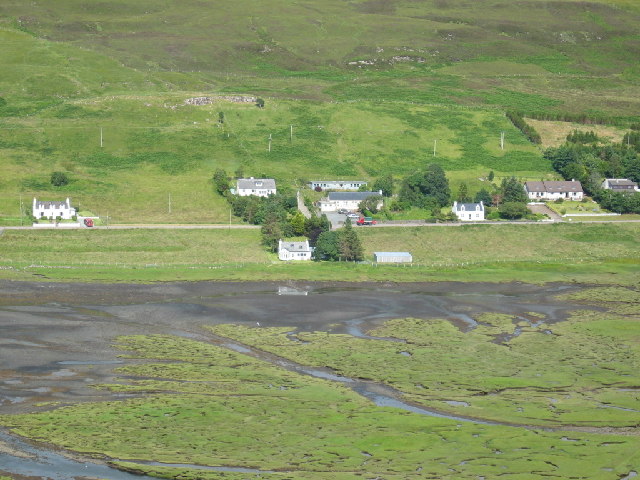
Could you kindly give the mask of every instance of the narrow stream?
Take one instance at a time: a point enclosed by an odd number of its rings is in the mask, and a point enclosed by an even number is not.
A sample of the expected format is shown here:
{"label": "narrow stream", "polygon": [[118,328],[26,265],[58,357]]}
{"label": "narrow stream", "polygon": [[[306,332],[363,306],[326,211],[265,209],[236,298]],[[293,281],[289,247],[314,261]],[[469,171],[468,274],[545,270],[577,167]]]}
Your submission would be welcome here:
{"label": "narrow stream", "polygon": [[10,435],[0,429],[0,470],[29,477],[37,477],[56,480],[72,480],[82,478],[96,478],[112,480],[151,480],[156,477],[136,475],[118,470],[105,465],[89,462],[80,462],[66,457],[51,450],[47,450],[32,445],[14,436]]}

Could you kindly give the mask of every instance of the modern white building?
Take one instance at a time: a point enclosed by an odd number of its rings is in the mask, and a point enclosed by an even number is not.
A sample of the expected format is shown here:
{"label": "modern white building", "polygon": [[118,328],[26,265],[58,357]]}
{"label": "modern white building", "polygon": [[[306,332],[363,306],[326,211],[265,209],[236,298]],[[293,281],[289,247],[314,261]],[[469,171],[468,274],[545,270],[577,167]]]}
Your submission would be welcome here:
{"label": "modern white building", "polygon": [[262,179],[256,179],[252,177],[247,179],[238,179],[237,182],[236,194],[240,196],[254,196],[267,197],[272,194],[276,194],[276,185],[275,180],[266,178]]}
{"label": "modern white building", "polygon": [[601,185],[603,189],[609,189],[614,191],[629,192],[631,193],[639,191],[638,184],[628,179],[605,179]]}
{"label": "modern white building", "polygon": [[68,198],[64,201],[40,201],[35,198],[33,200],[32,214],[37,219],[55,219],[59,218],[65,220],[69,220],[76,215],[76,210],[71,207],[70,199]]}
{"label": "modern white building", "polygon": [[579,201],[583,200],[583,190],[580,182],[573,180],[571,181],[531,181],[525,182],[525,190],[530,200],[548,200],[553,201],[561,198],[566,200]]}
{"label": "modern white building", "polygon": [[356,191],[363,186],[367,185],[367,181],[341,180],[322,180],[318,181],[311,181],[308,186],[312,189],[320,188],[322,190],[338,190],[347,191],[352,190]]}
{"label": "modern white building", "polygon": [[345,209],[351,211],[359,210],[359,204],[369,197],[376,195],[380,196],[377,208],[379,209],[383,207],[382,191],[373,192],[368,191],[366,192],[329,192],[327,196],[320,200],[319,204],[321,212],[334,212],[340,209]]}
{"label": "modern white building", "polygon": [[408,252],[374,252],[374,262],[379,263],[412,263],[412,255]]}
{"label": "modern white building", "polygon": [[278,251],[278,255],[279,259],[284,261],[301,260],[312,260],[313,247],[310,247],[308,240],[300,241],[287,241],[279,240]]}
{"label": "modern white building", "polygon": [[456,201],[452,208],[452,212],[456,214],[457,218],[461,221],[485,221],[485,210],[483,202],[477,203],[460,203]]}

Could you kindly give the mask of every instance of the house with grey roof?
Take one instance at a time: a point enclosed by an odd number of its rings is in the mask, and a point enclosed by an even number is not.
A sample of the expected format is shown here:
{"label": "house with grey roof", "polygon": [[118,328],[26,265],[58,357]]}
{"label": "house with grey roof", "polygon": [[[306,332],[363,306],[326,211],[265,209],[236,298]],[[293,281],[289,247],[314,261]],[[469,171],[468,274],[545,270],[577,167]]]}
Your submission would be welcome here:
{"label": "house with grey roof", "polygon": [[452,210],[460,221],[485,221],[485,210],[483,202],[477,203],[462,203],[455,201]]}
{"label": "house with grey roof", "polygon": [[278,255],[279,259],[284,261],[301,260],[311,260],[313,251],[313,247],[310,247],[308,240],[300,241],[287,241],[279,240],[278,251]]}
{"label": "house with grey roof", "polygon": [[76,210],[71,206],[70,199],[67,197],[65,201],[40,201],[35,198],[33,199],[32,214],[37,219],[55,219],[59,218],[65,220],[69,220],[76,215]]}
{"label": "house with grey roof", "polygon": [[248,178],[237,179],[237,187],[234,193],[240,196],[254,196],[267,197],[272,194],[276,194],[276,183],[274,179],[266,178],[258,179],[252,177]]}
{"label": "house with grey roof", "polygon": [[607,189],[615,191],[627,192],[632,193],[639,191],[638,184],[628,179],[605,179],[601,185],[603,189]]}
{"label": "house with grey roof", "polygon": [[552,201],[560,199],[576,201],[581,201],[583,198],[583,190],[580,182],[573,180],[571,181],[526,181],[524,187],[529,199],[532,200],[548,200]]}
{"label": "house with grey roof", "polygon": [[340,209],[344,209],[354,211],[359,209],[359,204],[366,199],[372,196],[380,196],[380,199],[378,203],[378,209],[382,208],[383,202],[382,195],[382,191],[373,192],[371,191],[361,192],[329,192],[327,196],[320,200],[319,204],[321,212],[334,212]]}
{"label": "house with grey roof", "polygon": [[348,180],[321,180],[319,181],[313,181],[309,182],[309,187],[312,189],[330,190],[349,191],[353,190],[357,191],[360,187],[368,185],[366,181]]}

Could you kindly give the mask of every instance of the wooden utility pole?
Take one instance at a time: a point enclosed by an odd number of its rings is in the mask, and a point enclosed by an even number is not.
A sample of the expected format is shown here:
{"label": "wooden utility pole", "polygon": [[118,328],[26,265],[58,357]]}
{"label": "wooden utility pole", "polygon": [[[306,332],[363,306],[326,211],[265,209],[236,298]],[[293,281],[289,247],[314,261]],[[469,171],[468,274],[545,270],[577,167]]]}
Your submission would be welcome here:
{"label": "wooden utility pole", "polygon": [[501,150],[504,150],[504,141],[505,135],[504,131],[502,132],[501,133],[500,142]]}
{"label": "wooden utility pole", "polygon": [[271,149],[272,136],[270,133],[269,138],[268,150],[270,153]]}
{"label": "wooden utility pole", "polygon": [[293,132],[293,125],[290,125],[290,142],[292,142]]}
{"label": "wooden utility pole", "polygon": [[434,139],[434,146],[433,155],[435,158],[436,154],[437,140],[438,139]]}

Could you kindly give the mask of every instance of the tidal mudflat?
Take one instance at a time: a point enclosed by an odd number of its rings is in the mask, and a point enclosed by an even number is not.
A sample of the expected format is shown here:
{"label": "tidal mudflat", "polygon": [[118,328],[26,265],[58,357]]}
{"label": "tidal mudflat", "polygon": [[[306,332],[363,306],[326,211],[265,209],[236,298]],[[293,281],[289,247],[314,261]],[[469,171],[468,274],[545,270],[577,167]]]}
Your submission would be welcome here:
{"label": "tidal mudflat", "polygon": [[[591,289],[576,285],[479,284],[199,283],[136,285],[58,284],[0,282],[0,398],[3,422],[13,433],[136,472],[180,478],[382,478],[535,478],[539,477],[616,479],[638,470],[640,403],[638,399],[638,293],[630,288]],[[18,466],[0,473],[27,475]],[[53,468],[51,478],[67,478]],[[22,455],[18,443],[12,455]]]}

